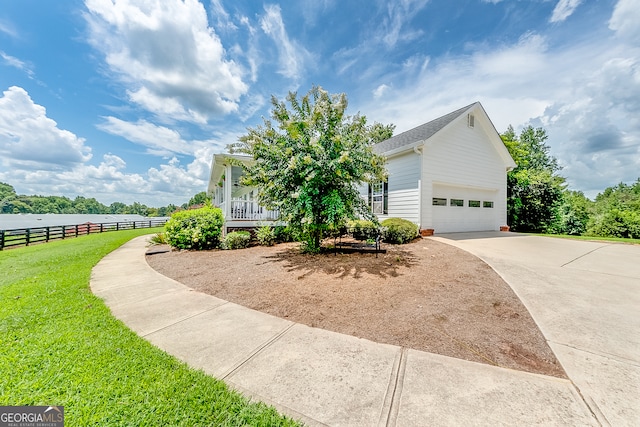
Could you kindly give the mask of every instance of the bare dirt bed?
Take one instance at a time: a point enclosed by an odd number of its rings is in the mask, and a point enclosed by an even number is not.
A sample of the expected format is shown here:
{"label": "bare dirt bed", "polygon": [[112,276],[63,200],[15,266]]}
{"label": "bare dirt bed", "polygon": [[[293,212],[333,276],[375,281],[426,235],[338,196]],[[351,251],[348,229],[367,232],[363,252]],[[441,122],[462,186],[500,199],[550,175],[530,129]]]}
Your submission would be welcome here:
{"label": "bare dirt bed", "polygon": [[566,378],[565,373],[528,312],[509,286],[484,262],[463,250],[425,237],[406,245],[382,245],[388,253],[376,255],[369,253],[306,255],[299,252],[297,244],[282,244],[272,247],[256,247],[231,251],[173,251],[146,256],[148,263],[159,272],[199,291],[260,311],[308,325],[375,341],[503,367]]}

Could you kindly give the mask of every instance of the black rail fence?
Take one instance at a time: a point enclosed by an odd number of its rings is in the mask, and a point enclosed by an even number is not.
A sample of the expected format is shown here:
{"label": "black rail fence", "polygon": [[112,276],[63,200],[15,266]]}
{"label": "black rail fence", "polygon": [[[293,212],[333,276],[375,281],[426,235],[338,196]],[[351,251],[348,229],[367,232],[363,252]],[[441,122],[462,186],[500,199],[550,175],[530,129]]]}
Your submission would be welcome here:
{"label": "black rail fence", "polygon": [[113,231],[149,228],[162,226],[169,220],[166,218],[148,220],[101,223],[87,223],[75,225],[68,225],[41,227],[35,227],[18,229],[0,230],[0,250],[7,248],[21,246],[27,246],[38,243],[45,243],[50,241],[76,237],[83,235]]}

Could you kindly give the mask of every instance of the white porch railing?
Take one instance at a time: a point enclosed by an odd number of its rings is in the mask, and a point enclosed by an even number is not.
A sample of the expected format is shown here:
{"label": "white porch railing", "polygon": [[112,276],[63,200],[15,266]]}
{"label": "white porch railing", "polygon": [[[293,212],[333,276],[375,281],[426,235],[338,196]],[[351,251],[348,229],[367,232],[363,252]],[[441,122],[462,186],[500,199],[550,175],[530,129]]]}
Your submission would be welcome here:
{"label": "white porch railing", "polygon": [[250,200],[231,200],[231,220],[265,221],[274,221],[279,219],[279,212],[277,211],[268,210],[254,201]]}

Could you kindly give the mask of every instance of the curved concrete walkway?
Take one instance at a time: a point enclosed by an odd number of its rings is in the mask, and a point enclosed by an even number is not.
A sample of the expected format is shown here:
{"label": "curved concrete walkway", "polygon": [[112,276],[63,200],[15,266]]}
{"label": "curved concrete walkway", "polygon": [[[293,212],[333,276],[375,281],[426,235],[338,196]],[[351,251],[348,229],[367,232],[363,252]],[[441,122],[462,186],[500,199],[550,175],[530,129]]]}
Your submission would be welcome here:
{"label": "curved concrete walkway", "polygon": [[[629,277],[597,272],[586,273],[578,267],[600,268],[597,259],[587,259],[591,252],[610,246],[615,259],[637,264],[638,249],[627,252],[616,245],[575,243],[565,252],[564,243],[549,244],[524,236],[494,233],[440,237],[436,238],[459,246],[484,258],[515,288],[546,336],[573,381],[515,371],[384,344],[293,323],[195,291],[152,270],[145,261],[146,236],[132,240],[103,259],[93,270],[91,281],[92,292],[104,299],[114,315],[144,338],[192,366],[225,381],[230,386],[248,396],[275,406],[282,412],[311,425],[353,426],[526,425],[635,425],[640,417],[637,403],[638,385],[638,269]],[[602,287],[613,287],[614,292],[601,292]]]}
{"label": "curved concrete walkway", "polygon": [[494,268],[511,286],[532,315],[570,378],[601,425],[626,426],[640,426],[640,245],[582,241],[509,233],[456,233],[437,237],[441,241],[457,246],[478,256]]}

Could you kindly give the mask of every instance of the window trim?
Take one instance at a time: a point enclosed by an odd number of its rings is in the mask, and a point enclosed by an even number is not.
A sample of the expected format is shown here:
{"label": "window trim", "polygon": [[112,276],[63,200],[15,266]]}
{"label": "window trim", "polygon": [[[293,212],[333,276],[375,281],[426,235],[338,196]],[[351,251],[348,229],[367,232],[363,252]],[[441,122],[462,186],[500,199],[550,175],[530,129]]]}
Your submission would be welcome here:
{"label": "window trim", "polygon": [[[448,198],[434,197],[432,199],[432,206],[447,206],[448,202]],[[435,201],[444,201],[444,203],[438,203]]]}
{"label": "window trim", "polygon": [[[388,181],[379,181],[368,184],[368,198],[367,202],[368,206],[372,213],[384,215],[388,214]],[[375,198],[382,198],[382,212],[375,212],[374,206],[374,202],[376,202]],[[374,194],[373,189],[382,183],[381,191]],[[380,200],[378,199],[377,203],[380,203]]]}
{"label": "window trim", "polygon": [[483,201],[482,207],[485,208],[493,208],[494,206],[494,202],[492,201]]}
{"label": "window trim", "polygon": [[[475,208],[480,208],[481,206],[481,201],[479,200],[468,200],[468,207]],[[473,206],[472,204],[473,202]]]}
{"label": "window trim", "polygon": [[451,200],[450,198],[450,202],[449,206],[454,207],[464,207],[464,199],[456,199],[452,198]]}

